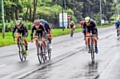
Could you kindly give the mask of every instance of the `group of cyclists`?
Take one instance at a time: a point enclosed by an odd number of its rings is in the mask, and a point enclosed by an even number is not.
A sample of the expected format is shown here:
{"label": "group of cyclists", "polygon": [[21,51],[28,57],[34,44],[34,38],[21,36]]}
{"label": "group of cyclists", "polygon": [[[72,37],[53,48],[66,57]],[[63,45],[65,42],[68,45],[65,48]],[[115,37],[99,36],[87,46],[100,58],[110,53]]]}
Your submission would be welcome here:
{"label": "group of cyclists", "polygon": [[[30,36],[31,38],[31,42],[33,42],[34,37],[35,39],[35,43],[37,48],[38,46],[38,34],[39,34],[42,40],[45,52],[44,53],[45,55],[47,51],[46,44],[46,39],[45,38],[47,37],[50,43],[49,47],[50,45],[50,48],[52,48],[51,44],[52,36],[52,31],[50,27],[48,22],[46,20],[42,19],[38,20],[34,20],[34,23],[32,27]],[[23,23],[19,20],[17,20],[15,25],[14,26],[12,33],[12,37],[15,39],[15,37],[17,42],[18,47],[20,45],[18,44],[20,40],[19,41],[19,37],[21,34],[24,39],[24,44],[26,52],[27,57],[29,53],[28,52],[28,42],[26,38],[28,35],[28,30],[25,24]],[[15,36],[14,34],[16,31],[16,38]],[[18,51],[20,51],[19,48]],[[34,36],[33,34],[34,32]]]}
{"label": "group of cyclists", "polygon": [[[90,53],[90,37],[86,37],[91,35],[89,34],[91,33],[95,35],[94,38],[93,36],[95,43],[95,51],[97,55],[98,51],[97,42],[98,36],[98,32],[95,21],[89,17],[86,17],[84,21],[80,21],[80,26],[81,24],[82,31],[84,35],[84,39],[86,43],[87,40],[88,49],[88,53]],[[70,33],[72,28],[73,30],[75,27],[75,25],[73,21],[72,20],[70,24],[69,23]]]}
{"label": "group of cyclists", "polygon": [[[34,38],[35,40],[36,47],[38,47],[38,34],[39,34],[42,40],[44,49],[46,52],[46,41],[45,37],[47,37],[49,40],[50,44],[50,48],[52,48],[51,45],[52,35],[52,31],[50,27],[48,22],[46,20],[42,19],[38,20],[34,20],[34,25],[32,27],[30,37],[31,37],[31,41],[32,43]],[[91,17],[86,17],[84,21],[80,21],[80,26],[81,24],[82,31],[84,35],[84,40],[87,41],[88,49],[88,53],[90,53],[90,37],[86,37],[91,35],[89,34],[91,33],[97,35],[92,38],[94,38],[95,48],[96,55],[98,52],[97,42],[98,36],[98,32],[95,21],[90,18]],[[19,20],[17,20],[12,32],[12,34],[13,38],[17,38],[16,39],[18,47],[20,45],[18,44],[20,40],[19,41],[19,37],[21,34],[24,38],[24,43],[26,51],[26,55],[28,56],[28,42],[26,38],[28,35],[28,30],[25,24],[23,23]],[[69,24],[70,31],[76,27],[74,21],[70,21],[72,22]],[[16,32],[16,37],[15,37],[14,33]],[[20,51],[19,48],[18,51]],[[45,54],[47,53],[45,52],[44,52]],[[34,32],[35,30],[35,34]],[[116,24],[117,26],[117,23]]]}

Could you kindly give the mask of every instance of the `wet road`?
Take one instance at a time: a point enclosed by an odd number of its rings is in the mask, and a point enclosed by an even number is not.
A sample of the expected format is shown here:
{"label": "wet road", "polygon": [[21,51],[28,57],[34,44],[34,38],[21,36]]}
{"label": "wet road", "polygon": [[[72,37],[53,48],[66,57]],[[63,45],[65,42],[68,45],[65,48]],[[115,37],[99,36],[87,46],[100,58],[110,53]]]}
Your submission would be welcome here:
{"label": "wet road", "polygon": [[115,31],[114,26],[111,27],[103,29],[99,29],[99,38],[98,42],[99,54],[95,55],[95,62],[91,62],[90,55],[91,54],[88,54],[85,46],[83,40],[83,34],[81,33],[76,33],[74,36],[74,38],[70,38],[69,35],[62,36],[53,38],[53,44],[52,59],[44,64],[42,64],[40,65],[37,59],[36,50],[35,46],[33,43],[29,43],[29,55],[26,61],[21,62],[19,59],[17,51],[17,46],[15,45],[4,47],[0,48],[0,54],[1,52],[0,59],[0,79],[20,79],[18,78],[25,79],[119,79],[120,71],[120,63],[119,65],[120,57],[120,40],[117,40]]}

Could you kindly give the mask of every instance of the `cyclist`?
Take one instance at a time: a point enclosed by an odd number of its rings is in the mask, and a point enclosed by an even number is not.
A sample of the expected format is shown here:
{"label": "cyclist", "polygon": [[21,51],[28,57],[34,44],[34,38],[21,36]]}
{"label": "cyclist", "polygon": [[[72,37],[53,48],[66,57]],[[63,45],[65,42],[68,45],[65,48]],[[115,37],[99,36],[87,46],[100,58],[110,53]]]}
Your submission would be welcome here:
{"label": "cyclist", "polygon": [[115,24],[116,28],[117,36],[119,36],[118,29],[120,26],[120,19],[119,17]]}
{"label": "cyclist", "polygon": [[[28,28],[27,30],[26,25],[19,20],[16,20],[16,24],[14,25],[12,33],[12,36],[15,40],[15,38],[14,34],[16,30],[17,43],[18,47],[19,45],[19,40],[20,42],[19,37],[21,33],[24,38],[22,39],[24,39],[24,43],[26,51],[26,55],[28,56],[28,43],[26,39],[26,38],[28,35]],[[19,49],[19,51],[20,51],[20,50]]]}
{"label": "cyclist", "polygon": [[[97,41],[98,37],[98,32],[95,22],[90,19],[90,17],[86,17],[85,19],[85,23],[83,24],[83,28],[86,29],[86,36],[89,36],[91,31],[93,35],[94,34],[97,36],[94,36],[95,46],[95,52],[98,53]],[[88,37],[86,37],[86,39],[88,42],[88,53],[90,53],[90,38]]]}
{"label": "cyclist", "polygon": [[40,23],[44,28],[46,32],[45,32],[44,36],[46,39],[46,35],[48,39],[50,43],[50,45],[49,45],[51,49],[52,47],[51,43],[52,37],[52,31],[50,27],[48,22],[46,20],[42,19],[40,19]]}
{"label": "cyclist", "polygon": [[74,21],[71,21],[69,25],[70,31],[70,35],[73,29],[74,32],[75,26],[76,28]]}
{"label": "cyclist", "polygon": [[[33,34],[35,30],[35,34],[34,38],[35,36],[35,42],[37,48],[38,46],[38,35],[40,35],[42,39],[44,50],[47,51],[45,50],[46,46],[45,39],[43,38],[43,34],[45,31],[42,25],[40,25],[40,20],[34,20],[34,25],[32,26],[31,35],[31,42],[33,42]],[[46,54],[46,52],[43,53]]]}
{"label": "cyclist", "polygon": [[80,21],[81,29],[82,27],[82,32],[84,35],[84,41],[85,39],[86,32],[85,29],[83,28],[83,24],[86,22],[84,21]]}

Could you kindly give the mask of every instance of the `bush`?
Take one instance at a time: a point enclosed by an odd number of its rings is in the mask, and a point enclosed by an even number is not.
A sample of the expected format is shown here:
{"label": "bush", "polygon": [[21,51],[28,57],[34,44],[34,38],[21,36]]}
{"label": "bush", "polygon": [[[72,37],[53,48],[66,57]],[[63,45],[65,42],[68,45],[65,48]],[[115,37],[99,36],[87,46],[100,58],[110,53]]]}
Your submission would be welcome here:
{"label": "bush", "polygon": [[[7,32],[11,32],[15,24],[14,21],[10,21],[12,22],[6,22],[5,25],[5,31]],[[30,30],[33,24],[32,22],[25,21],[21,21],[26,25],[26,27]],[[2,32],[2,24],[0,24],[0,32]]]}
{"label": "bush", "polygon": [[27,26],[28,30],[31,30],[32,25],[33,27],[33,22],[25,21],[22,22],[26,25],[26,28]]}
{"label": "bush", "polygon": [[2,24],[0,22],[0,32],[2,32]]}
{"label": "bush", "polygon": [[15,21],[9,21],[11,22],[6,22],[5,25],[5,31],[8,32],[12,31],[12,27],[13,28],[15,23],[13,22]]}

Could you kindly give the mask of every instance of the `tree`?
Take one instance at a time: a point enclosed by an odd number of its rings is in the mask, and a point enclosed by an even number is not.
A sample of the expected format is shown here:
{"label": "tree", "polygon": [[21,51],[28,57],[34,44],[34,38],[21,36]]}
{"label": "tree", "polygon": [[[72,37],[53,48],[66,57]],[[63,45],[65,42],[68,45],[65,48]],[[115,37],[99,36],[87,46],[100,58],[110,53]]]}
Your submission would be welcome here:
{"label": "tree", "polygon": [[36,16],[36,9],[38,0],[33,0],[34,5],[33,14],[33,22],[35,20]]}

